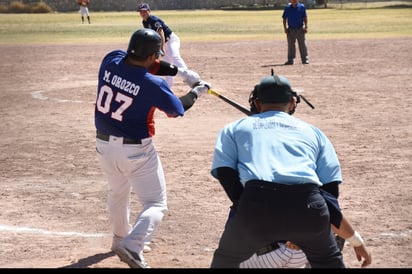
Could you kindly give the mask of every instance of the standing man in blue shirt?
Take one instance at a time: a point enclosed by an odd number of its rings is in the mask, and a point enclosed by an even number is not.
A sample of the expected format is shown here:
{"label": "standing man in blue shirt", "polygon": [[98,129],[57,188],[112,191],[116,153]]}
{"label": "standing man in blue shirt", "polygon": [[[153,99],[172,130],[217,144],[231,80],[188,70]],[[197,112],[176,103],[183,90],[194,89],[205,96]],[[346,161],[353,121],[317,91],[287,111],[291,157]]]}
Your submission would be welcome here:
{"label": "standing man in blue shirt", "polygon": [[307,48],[305,37],[308,29],[308,18],[305,6],[297,0],[289,0],[291,1],[285,8],[282,16],[283,20],[284,31],[287,35],[288,51],[287,60],[284,65],[293,65],[296,54],[296,49],[295,44],[297,39],[299,48],[302,64],[309,64]]}

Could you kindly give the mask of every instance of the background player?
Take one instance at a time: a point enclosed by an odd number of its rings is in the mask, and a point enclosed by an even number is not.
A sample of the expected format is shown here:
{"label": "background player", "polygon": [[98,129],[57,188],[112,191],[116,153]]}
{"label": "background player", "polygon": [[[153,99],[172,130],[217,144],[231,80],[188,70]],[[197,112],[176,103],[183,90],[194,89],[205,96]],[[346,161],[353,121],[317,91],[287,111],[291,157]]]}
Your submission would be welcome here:
{"label": "background player", "polygon": [[[162,39],[161,49],[164,55],[162,59],[178,67],[183,69],[187,69],[187,66],[180,54],[180,39],[164,21],[157,16],[151,15],[151,11],[150,7],[148,3],[143,3],[138,5],[137,10],[139,12],[142,19],[142,23],[145,28],[149,28],[154,30],[158,32]],[[174,83],[174,80],[172,76],[166,76],[165,78],[170,87],[172,87]]]}
{"label": "background player", "polygon": [[79,12],[81,15],[82,24],[84,24],[84,16],[87,16],[87,19],[89,24],[91,23],[90,18],[89,9],[88,11],[88,6],[90,2],[90,0],[78,0],[77,3],[79,4],[80,8]]}

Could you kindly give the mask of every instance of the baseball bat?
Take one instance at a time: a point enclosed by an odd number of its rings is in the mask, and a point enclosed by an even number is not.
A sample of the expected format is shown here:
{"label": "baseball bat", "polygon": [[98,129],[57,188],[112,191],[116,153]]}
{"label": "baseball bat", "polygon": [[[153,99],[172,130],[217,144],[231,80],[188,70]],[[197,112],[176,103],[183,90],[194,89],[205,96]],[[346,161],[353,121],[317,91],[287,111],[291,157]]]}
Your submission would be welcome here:
{"label": "baseball bat", "polygon": [[215,91],[211,89],[209,89],[208,93],[216,96],[227,103],[239,110],[245,114],[249,116],[253,114],[250,110],[233,100],[226,97]]}
{"label": "baseball bat", "polygon": [[315,108],[304,96],[299,94],[298,96],[302,99],[303,99],[303,101],[309,105],[312,109],[316,109]]}

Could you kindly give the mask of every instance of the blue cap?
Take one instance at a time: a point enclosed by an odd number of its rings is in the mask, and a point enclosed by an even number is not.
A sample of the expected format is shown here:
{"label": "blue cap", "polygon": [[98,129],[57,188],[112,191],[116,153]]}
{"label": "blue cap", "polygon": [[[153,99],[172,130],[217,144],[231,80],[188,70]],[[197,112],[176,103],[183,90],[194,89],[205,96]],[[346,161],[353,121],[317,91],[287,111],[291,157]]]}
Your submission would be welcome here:
{"label": "blue cap", "polygon": [[138,5],[137,10],[137,11],[148,10],[150,11],[150,7],[148,3],[142,3]]}
{"label": "blue cap", "polygon": [[287,103],[292,99],[293,95],[293,91],[289,82],[288,79],[280,75],[273,75],[271,76],[267,76],[262,79],[257,90],[257,98],[260,102],[265,103]]}

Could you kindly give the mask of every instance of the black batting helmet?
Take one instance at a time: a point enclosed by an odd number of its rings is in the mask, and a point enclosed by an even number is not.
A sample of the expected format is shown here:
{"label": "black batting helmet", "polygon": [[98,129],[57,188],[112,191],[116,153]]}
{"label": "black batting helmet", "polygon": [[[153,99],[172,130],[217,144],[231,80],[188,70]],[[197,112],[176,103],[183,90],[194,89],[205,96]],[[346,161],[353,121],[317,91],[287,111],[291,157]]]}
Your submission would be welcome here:
{"label": "black batting helmet", "polygon": [[151,29],[143,28],[145,29],[139,29],[133,33],[130,39],[127,51],[127,53],[136,57],[141,58],[145,58],[155,53],[160,53],[161,42],[161,38],[159,34],[155,31]]}

